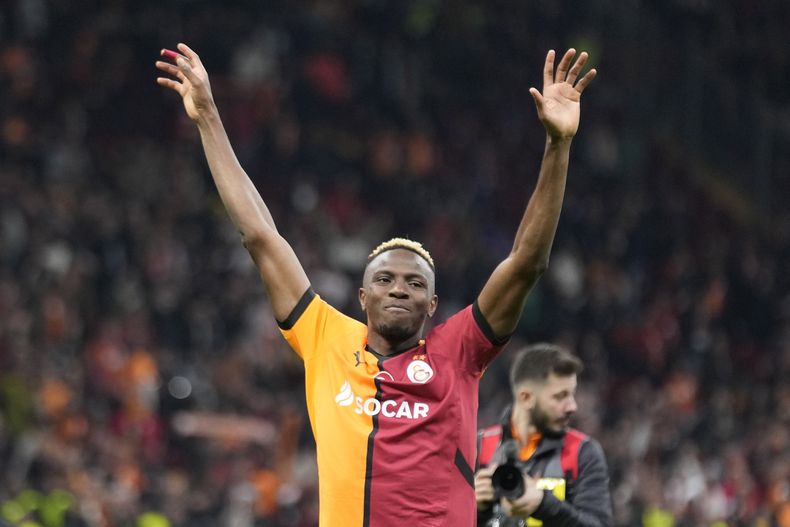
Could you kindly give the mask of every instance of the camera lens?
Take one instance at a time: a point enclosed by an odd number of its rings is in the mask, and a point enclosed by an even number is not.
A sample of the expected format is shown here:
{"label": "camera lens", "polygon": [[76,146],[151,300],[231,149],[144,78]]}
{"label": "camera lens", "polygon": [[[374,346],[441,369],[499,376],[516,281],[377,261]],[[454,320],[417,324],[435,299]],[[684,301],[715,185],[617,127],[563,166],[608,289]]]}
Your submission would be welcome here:
{"label": "camera lens", "polygon": [[524,486],[522,472],[513,464],[506,463],[497,467],[492,476],[492,484],[498,496],[510,499],[515,499],[521,496],[524,492]]}

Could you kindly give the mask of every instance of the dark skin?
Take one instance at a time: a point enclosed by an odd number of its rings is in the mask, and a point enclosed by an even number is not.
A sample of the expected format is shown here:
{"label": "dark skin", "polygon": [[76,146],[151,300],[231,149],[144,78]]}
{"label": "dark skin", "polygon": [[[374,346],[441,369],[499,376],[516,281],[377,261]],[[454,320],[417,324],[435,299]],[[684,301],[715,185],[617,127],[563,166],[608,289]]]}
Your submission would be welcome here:
{"label": "dark skin", "polygon": [[[497,338],[510,335],[515,329],[528,294],[547,266],[563,200],[571,141],[579,127],[581,94],[597,74],[594,69],[581,76],[588,55],[583,52],[574,63],[576,51],[569,48],[557,65],[554,50],[548,51],[543,68],[543,90],[529,88],[546,133],[546,143],[538,180],[517,230],[511,251],[493,272],[476,299],[480,310]],[[179,53],[174,62],[156,61],[156,67],[168,76],[156,78],[159,84],[176,92],[182,99],[186,113],[197,126],[211,173],[225,207],[240,232],[264,282],[275,317],[281,321],[286,319],[310,285],[305,272],[289,243],[280,235],[266,204],[239,163],[231,146],[212,95],[208,75],[197,53],[182,43],[177,46]],[[394,281],[401,290],[394,293],[386,292],[380,283],[364,281],[359,300],[368,314],[369,346],[383,355],[415,345],[421,336],[426,319],[436,310],[436,299],[432,289],[428,305],[414,304],[415,312],[397,314],[377,303],[409,291],[399,269]],[[414,302],[410,291],[406,302]]]}
{"label": "dark skin", "polygon": [[427,318],[434,315],[439,298],[435,295],[435,274],[423,257],[409,250],[403,249],[393,249],[381,253],[368,264],[363,279],[363,286],[359,290],[359,299],[362,310],[367,314],[368,336],[368,346],[381,355],[388,355],[417,345],[424,329]]}

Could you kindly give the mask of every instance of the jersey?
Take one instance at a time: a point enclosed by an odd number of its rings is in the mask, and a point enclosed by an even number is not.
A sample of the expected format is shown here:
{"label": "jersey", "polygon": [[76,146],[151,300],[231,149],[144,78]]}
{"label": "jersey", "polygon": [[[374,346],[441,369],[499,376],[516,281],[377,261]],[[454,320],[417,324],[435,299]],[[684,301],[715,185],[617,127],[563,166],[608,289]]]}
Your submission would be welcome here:
{"label": "jersey", "polygon": [[320,510],[320,527],[387,527],[408,523],[425,527],[472,527],[475,522],[475,503],[472,465],[475,461],[478,382],[486,366],[502,348],[505,342],[496,339],[476,306],[468,306],[434,329],[417,346],[391,356],[382,356],[367,348],[367,326],[342,314],[308,289],[288,319],[280,324],[284,337],[304,362],[306,401],[317,450]]}

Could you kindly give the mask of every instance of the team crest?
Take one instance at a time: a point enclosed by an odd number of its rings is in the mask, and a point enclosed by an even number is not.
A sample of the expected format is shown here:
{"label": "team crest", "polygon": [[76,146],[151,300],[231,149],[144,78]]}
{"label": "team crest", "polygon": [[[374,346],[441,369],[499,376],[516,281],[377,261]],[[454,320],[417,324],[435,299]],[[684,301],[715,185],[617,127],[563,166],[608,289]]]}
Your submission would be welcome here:
{"label": "team crest", "polygon": [[434,372],[430,365],[423,360],[413,360],[409,365],[406,372],[408,378],[412,383],[419,384],[425,384],[434,376]]}

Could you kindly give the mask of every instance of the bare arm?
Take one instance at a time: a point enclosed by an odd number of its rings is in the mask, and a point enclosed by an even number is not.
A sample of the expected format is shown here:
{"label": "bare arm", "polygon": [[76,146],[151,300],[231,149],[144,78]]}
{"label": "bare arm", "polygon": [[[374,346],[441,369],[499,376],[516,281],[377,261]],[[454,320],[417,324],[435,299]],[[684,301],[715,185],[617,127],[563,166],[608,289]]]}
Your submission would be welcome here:
{"label": "bare arm", "polygon": [[175,57],[176,65],[162,61],[156,61],[157,68],[177,79],[162,77],[157,78],[158,83],[177,92],[182,98],[187,114],[197,125],[211,173],[224,205],[232,220],[240,231],[244,244],[255,262],[267,290],[274,314],[278,321],[285,320],[309,286],[309,281],[293,250],[284,238],[279,234],[269,211],[254,185],[237,160],[219,115],[211,92],[208,75],[198,55],[185,44],[179,44],[178,48],[182,55]]}
{"label": "bare arm", "polygon": [[478,297],[478,306],[497,337],[509,335],[514,331],[520,317],[528,294],[547,266],[560,214],[565,188],[571,142],[578,129],[580,113],[580,99],[583,91],[596,75],[596,70],[591,70],[576,82],[588,56],[584,51],[571,68],[571,63],[576,51],[571,49],[565,53],[554,73],[555,54],[553,50],[548,52],[544,66],[544,85],[542,94],[535,88],[530,89],[540,118],[547,132],[547,140],[537,184],[528,204],[517,231],[511,253],[497,266]]}

